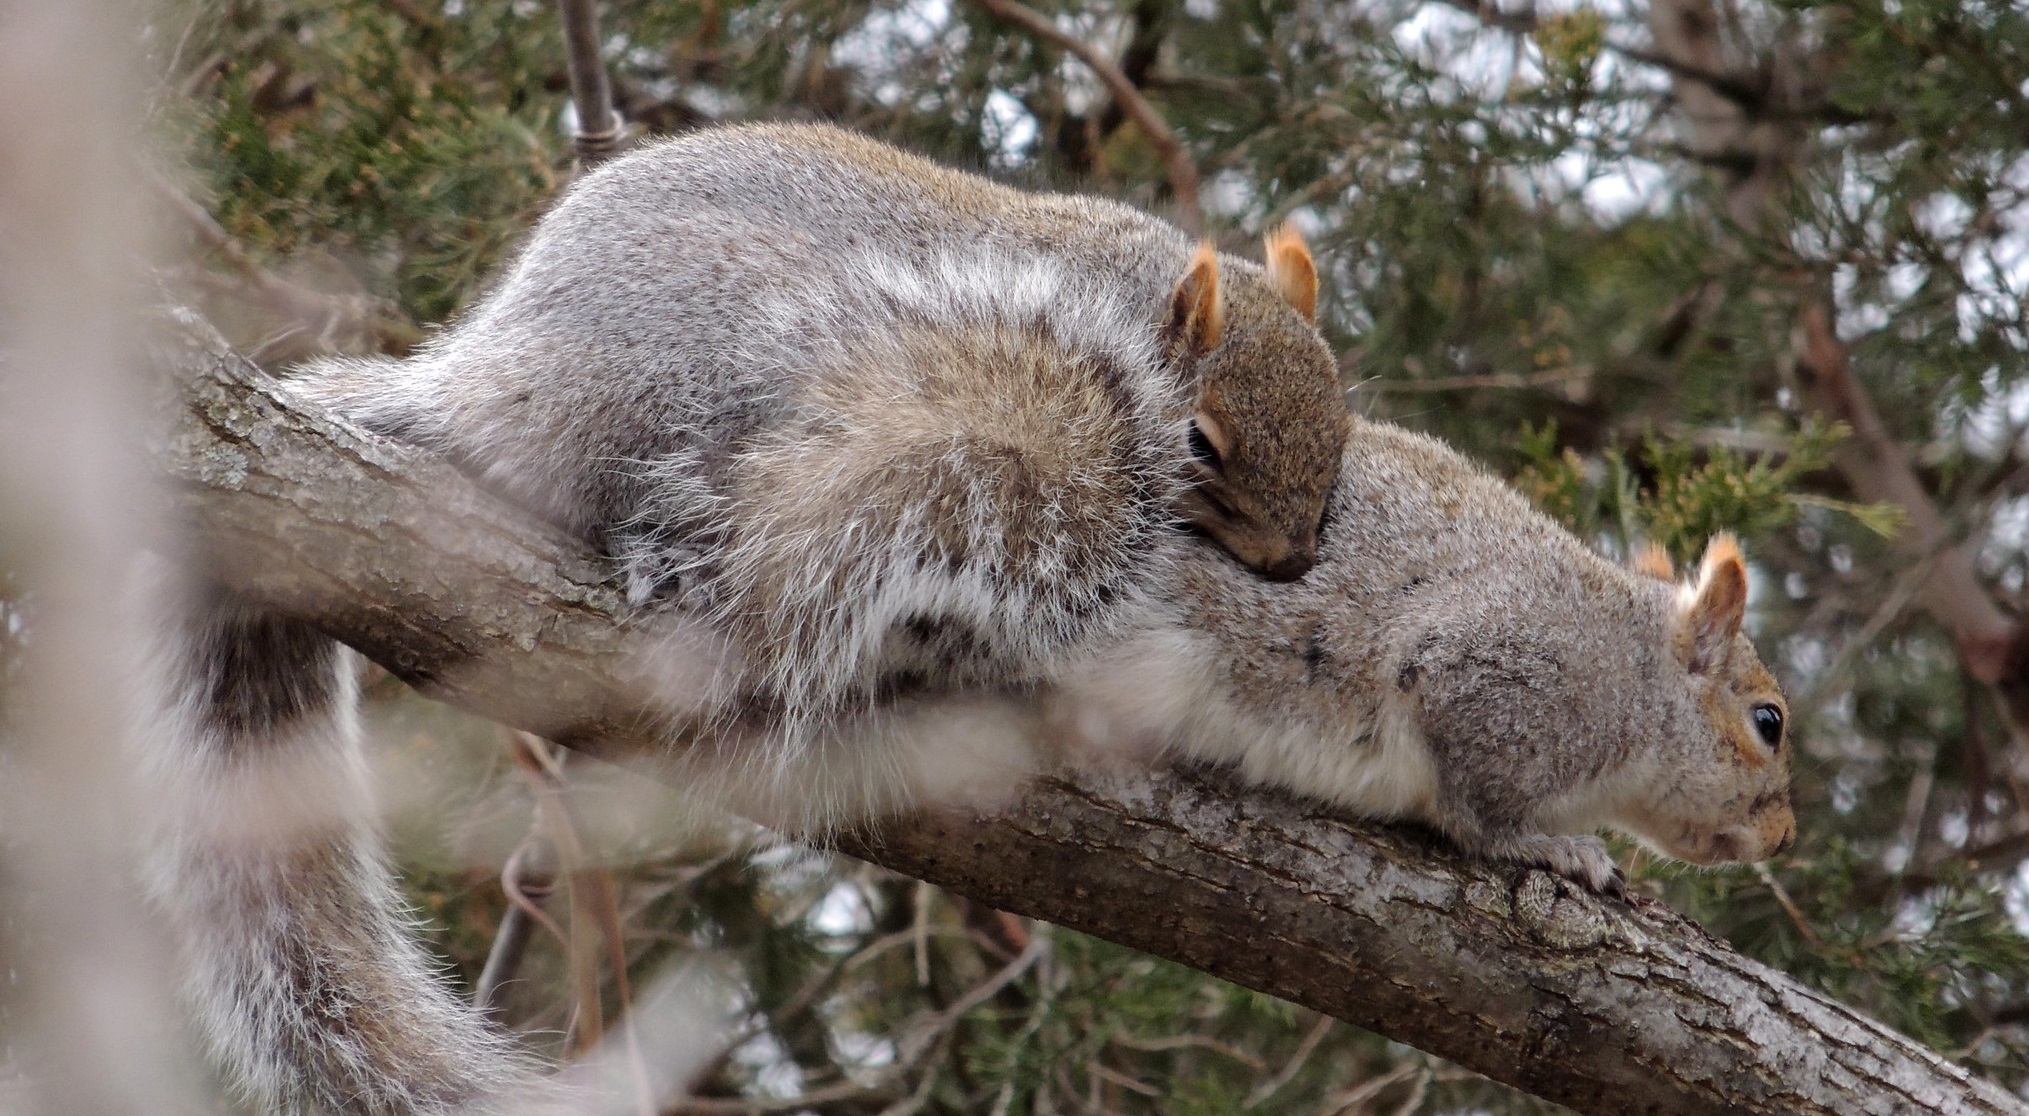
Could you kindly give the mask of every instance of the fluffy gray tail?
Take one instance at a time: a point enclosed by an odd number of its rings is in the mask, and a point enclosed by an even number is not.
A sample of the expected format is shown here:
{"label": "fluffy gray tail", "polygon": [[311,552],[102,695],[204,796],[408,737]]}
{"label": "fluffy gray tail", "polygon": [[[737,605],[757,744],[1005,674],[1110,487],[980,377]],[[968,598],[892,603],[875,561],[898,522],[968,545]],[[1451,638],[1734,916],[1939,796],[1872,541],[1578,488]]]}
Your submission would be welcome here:
{"label": "fluffy gray tail", "polygon": [[379,846],[347,652],[303,623],[259,614],[217,597],[190,611],[159,663],[177,705],[150,734],[149,774],[161,790],[166,812],[150,866],[151,890],[179,942],[190,1002],[215,1057],[235,1090],[258,1111],[279,1113],[435,1114],[545,1108],[549,1088],[478,1015],[435,978],[435,965],[412,937],[409,919]]}

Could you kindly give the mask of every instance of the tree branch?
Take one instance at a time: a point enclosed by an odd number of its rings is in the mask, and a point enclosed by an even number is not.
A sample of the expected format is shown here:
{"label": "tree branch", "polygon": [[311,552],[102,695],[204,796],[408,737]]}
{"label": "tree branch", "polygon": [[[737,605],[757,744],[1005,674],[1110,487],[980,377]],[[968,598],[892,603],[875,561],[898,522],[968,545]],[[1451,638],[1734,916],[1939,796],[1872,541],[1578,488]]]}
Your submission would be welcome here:
{"label": "tree branch", "polygon": [[[1661,51],[1653,51],[1609,41],[1601,43],[1603,49],[1634,62],[1659,68],[1675,77],[1700,83],[1746,112],[1760,112],[1766,107],[1767,93],[1756,85],[1719,70],[1695,65]],[[1471,15],[1487,26],[1515,35],[1533,36],[1543,22],[1533,4],[1517,10],[1503,9],[1491,0],[1441,0],[1448,6]]]}
{"label": "tree branch", "polygon": [[378,347],[388,342],[413,343],[422,335],[390,305],[376,298],[335,296],[281,278],[261,267],[244,247],[200,205],[160,172],[149,169],[141,177],[193,236],[238,275],[237,281],[192,267],[184,277],[211,292],[256,306],[286,323],[293,343],[275,356],[297,358],[340,350],[348,345],[364,342]]}
{"label": "tree branch", "polygon": [[[1894,504],[1904,511],[1906,523],[1895,544],[1908,561],[1929,563],[1918,597],[1925,610],[1951,637],[1969,676],[1996,688],[2017,725],[2029,724],[2029,629],[2003,611],[1977,576],[1972,545],[1954,534],[1905,451],[1885,424],[1851,365],[1849,348],[1836,332],[1835,308],[1828,292],[1799,282],[1795,376],[1802,401],[1808,411],[1850,425],[1854,436],[1834,455],[1834,465],[1861,500]],[[1676,93],[1687,115],[1693,150],[1752,150],[1758,159],[1750,171],[1727,176],[1727,213],[1736,230],[1762,229],[1787,246],[1779,185],[1793,178],[1793,165],[1809,149],[1804,137],[1770,124],[1758,125],[1696,81],[1679,80]],[[1716,15],[1708,0],[1653,0],[1649,20],[1658,45],[1670,57],[1703,69],[1723,70],[1726,63]],[[1741,254],[1737,245],[1722,245],[1722,250]]]}
{"label": "tree branch", "polygon": [[1195,163],[1175,133],[1119,65],[1091,45],[1061,30],[1047,17],[1013,0],[974,0],[983,9],[1000,20],[1014,24],[1034,36],[1054,44],[1077,57],[1098,77],[1121,107],[1156,148],[1165,163],[1167,177],[1176,198],[1179,223],[1194,236],[1203,234],[1204,219],[1199,200],[1198,173]]}
{"label": "tree branch", "polygon": [[1800,353],[1795,366],[1797,381],[1809,409],[1850,426],[1854,435],[1836,453],[1834,462],[1861,500],[1895,504],[1906,511],[1906,523],[1895,544],[1912,561],[1930,560],[1931,567],[1918,596],[1923,606],[1951,635],[1970,674],[1983,683],[1997,683],[2005,676],[2017,625],[1999,609],[1980,582],[1968,547],[1955,538],[1915,472],[1903,448],[1885,426],[1867,393],[1852,372],[1847,346],[1836,336],[1830,309],[1821,299],[1808,297],[1799,314]]}
{"label": "tree branch", "polygon": [[[1603,901],[1545,873],[1469,863],[1415,835],[1345,822],[1314,806],[1238,788],[1222,775],[1154,774],[1041,778],[1018,805],[994,817],[934,812],[839,836],[840,848],[996,906],[1082,929],[1314,1008],[1586,1112],[1679,1114],[2024,1113],[2021,1104],[1926,1048],[1732,951],[1659,903]],[[653,716],[627,704],[645,640],[660,654],[671,637],[630,618],[597,558],[491,498],[442,462],[362,435],[309,411],[192,324],[157,355],[187,385],[178,428],[158,450],[210,573],[240,592],[318,624],[429,694],[509,724],[612,756],[652,755],[666,748]]]}

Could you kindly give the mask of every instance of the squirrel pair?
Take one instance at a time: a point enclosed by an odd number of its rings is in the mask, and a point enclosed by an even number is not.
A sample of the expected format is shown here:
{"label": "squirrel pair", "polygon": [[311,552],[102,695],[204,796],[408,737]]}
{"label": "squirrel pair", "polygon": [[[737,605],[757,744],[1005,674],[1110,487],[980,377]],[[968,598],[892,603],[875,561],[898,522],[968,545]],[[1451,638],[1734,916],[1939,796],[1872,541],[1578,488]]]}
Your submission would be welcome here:
{"label": "squirrel pair", "polygon": [[[303,370],[298,389],[365,427],[444,452],[491,486],[614,556],[637,603],[708,619],[746,654],[739,676],[671,746],[672,764],[754,814],[819,824],[907,804],[942,749],[1005,750],[1011,770],[1053,732],[1199,757],[1374,817],[1424,819],[1471,853],[1548,868],[1602,890],[1619,876],[1591,829],[1608,824],[1694,863],[1763,859],[1792,840],[1782,697],[1742,632],[1748,573],[1736,546],[1718,540],[1686,585],[1655,558],[1636,571],[1604,561],[1493,478],[1434,440],[1347,415],[1330,356],[1314,327],[1317,272],[1297,239],[1272,236],[1265,268],[1208,252],[1161,222],[1105,201],[1014,192],[828,127],[748,127],[707,132],[641,149],[584,178],[544,220],[507,274],[467,317],[412,359],[327,361]],[[369,825],[351,680],[339,649],[303,622],[255,613],[220,595],[191,616],[161,660],[181,704],[155,768],[196,803],[245,803],[299,771],[318,775],[329,820],[279,848],[214,810],[172,825],[154,873],[157,895],[185,943],[191,987],[214,1050],[248,1099],[272,1111],[386,1113],[500,1110],[526,1096],[531,1072],[439,983],[405,929]]]}

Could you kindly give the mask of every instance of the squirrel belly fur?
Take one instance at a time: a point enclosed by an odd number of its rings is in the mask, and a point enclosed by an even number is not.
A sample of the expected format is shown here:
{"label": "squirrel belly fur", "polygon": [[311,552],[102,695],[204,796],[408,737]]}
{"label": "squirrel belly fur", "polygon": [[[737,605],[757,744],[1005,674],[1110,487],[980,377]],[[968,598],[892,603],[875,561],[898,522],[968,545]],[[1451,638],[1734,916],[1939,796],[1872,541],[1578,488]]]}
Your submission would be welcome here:
{"label": "squirrel belly fur", "polygon": [[[1600,889],[1618,880],[1592,829],[1606,824],[1695,863],[1761,859],[1792,840],[1782,698],[1741,631],[1748,576],[1736,546],[1721,540],[1683,586],[1653,559],[1632,571],[1601,559],[1499,482],[1434,440],[1346,415],[1329,353],[1313,329],[1316,271],[1291,237],[1271,238],[1266,269],[1202,249],[1165,224],[1111,203],[1009,191],[833,129],[759,127],[708,132],[617,160],[572,188],[488,297],[413,359],[322,361],[293,387],[367,428],[444,453],[496,490],[612,555],[640,607],[702,618],[745,653],[734,676],[670,742],[675,774],[707,795],[771,821],[819,827],[936,795],[938,764],[956,749],[1020,773],[1054,731],[1204,759],[1375,818],[1421,818],[1478,855],[1547,867]],[[374,832],[346,656],[305,622],[260,615],[221,595],[200,602],[157,657],[168,690],[183,696],[150,762],[185,805],[155,859],[156,896],[178,934],[206,1039],[244,1099],[265,1112],[383,1114],[527,1111],[537,1079],[480,1017],[449,994],[409,936]]]}

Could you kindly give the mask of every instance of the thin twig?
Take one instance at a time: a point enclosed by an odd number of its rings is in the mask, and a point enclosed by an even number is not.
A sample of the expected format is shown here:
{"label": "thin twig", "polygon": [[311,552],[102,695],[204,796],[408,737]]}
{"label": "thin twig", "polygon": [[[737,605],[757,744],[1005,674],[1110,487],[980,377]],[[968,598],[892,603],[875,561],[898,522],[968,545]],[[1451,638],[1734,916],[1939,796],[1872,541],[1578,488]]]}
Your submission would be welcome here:
{"label": "thin twig", "polygon": [[1283,1088],[1297,1075],[1336,1022],[1331,1016],[1321,1014],[1281,1070],[1252,1090],[1242,1104],[1242,1110],[1254,1109]]}
{"label": "thin twig", "polygon": [[508,857],[499,879],[510,906],[503,916],[473,994],[475,1006],[490,1015],[498,1016],[505,1007],[505,990],[518,971],[535,927],[540,926],[561,944],[568,944],[568,934],[541,909],[554,887],[554,850],[533,835]]}
{"label": "thin twig", "polygon": [[669,1110],[682,1116],[746,1116],[820,1108],[826,1105],[893,1097],[890,1086],[928,1057],[961,1018],[1026,972],[1046,953],[1048,937],[1038,934],[1021,956],[936,1014],[915,1016],[902,1027],[906,1033],[898,1044],[899,1057],[868,1084],[846,1082],[814,1090],[795,1097],[760,1100],[685,1097],[672,1105]]}
{"label": "thin twig", "polygon": [[847,1081],[816,1089],[793,1097],[758,1099],[685,1098],[673,1104],[668,1110],[677,1116],[764,1116],[768,1114],[794,1112],[889,1098],[893,1094],[879,1086],[869,1086]]}
{"label": "thin twig", "polygon": [[1809,924],[1800,909],[1764,863],[1757,863],[1753,867],[1761,881],[1768,887],[1799,933],[1814,949],[1822,948],[1823,943],[1815,931]]}
{"label": "thin twig", "polygon": [[158,171],[148,168],[141,176],[155,194],[163,200],[195,237],[240,277],[234,283],[198,270],[188,277],[219,294],[262,307],[294,324],[291,335],[307,335],[316,339],[311,349],[329,351],[342,339],[358,339],[377,343],[413,340],[417,334],[382,300],[332,295],[281,278],[266,270],[209,212]]}
{"label": "thin twig", "polygon": [[[620,924],[616,889],[609,869],[591,863],[579,835],[579,825],[570,808],[564,776],[564,762],[548,742],[528,732],[516,732],[515,759],[536,797],[537,826],[554,848],[570,886],[572,924],[568,944],[577,1017],[571,1035],[571,1047],[578,1052],[595,1047],[604,1038],[598,962],[601,944],[611,967],[620,1010],[619,1019],[638,1116],[654,1116],[655,1107],[637,1031],[631,1016],[631,990],[626,975],[626,952]],[[581,923],[594,929],[585,933]]]}
{"label": "thin twig", "polygon": [[910,932],[914,957],[916,982],[918,987],[929,988],[931,978],[929,952],[930,911],[936,890],[929,885],[918,882],[912,888],[913,914]]}
{"label": "thin twig", "polygon": [[1354,1111],[1395,1084],[1414,1076],[1428,1073],[1427,1068],[1414,1062],[1406,1062],[1386,1072],[1370,1078],[1356,1085],[1328,1096],[1320,1109],[1321,1116],[1335,1116]]}
{"label": "thin twig", "polygon": [[1114,1034],[1107,1039],[1110,1044],[1134,1051],[1154,1053],[1187,1048],[1204,1049],[1236,1061],[1257,1072],[1265,1072],[1268,1066],[1262,1059],[1251,1053],[1227,1043],[1198,1034],[1185,1033],[1161,1038],[1142,1038],[1127,1034]]}
{"label": "thin twig", "polygon": [[1799,355],[1795,363],[1796,378],[1808,405],[1819,414],[1848,424],[1853,436],[1834,453],[1834,462],[1862,500],[1899,505],[1905,513],[1905,524],[1895,543],[1905,555],[1934,558],[1918,594],[1923,606],[1951,635],[1967,672],[1981,682],[2000,685],[2012,713],[2029,714],[2029,694],[2022,694],[2021,664],[2012,660],[2018,625],[2000,609],[1979,580],[1970,547],[1958,541],[1911,464],[1907,452],[1887,428],[1873,402],[1852,371],[1848,348],[1836,333],[1827,297],[1808,292],[1799,313]]}
{"label": "thin twig", "polygon": [[[1698,82],[1750,113],[1764,109],[1768,99],[1766,91],[1729,74],[1683,62],[1658,52],[1607,40],[1601,43],[1601,49],[1641,64],[1657,67],[1675,77]],[[1472,15],[1488,26],[1519,36],[1531,36],[1540,28],[1542,19],[1533,6],[1511,11],[1500,8],[1489,0],[1441,0],[1449,6]]]}
{"label": "thin twig", "polygon": [[1161,1090],[1126,1074],[1110,1068],[1096,1058],[1086,1065],[1089,1072],[1120,1087],[1144,1096],[1155,1097],[1161,1096]]}
{"label": "thin twig", "polygon": [[974,0],[989,13],[1073,54],[1091,70],[1162,156],[1177,205],[1179,223],[1194,236],[1203,234],[1204,219],[1199,200],[1199,177],[1195,163],[1172,129],[1118,65],[1090,44],[1062,30],[1051,19],[1014,0]]}
{"label": "thin twig", "polygon": [[1401,394],[1490,389],[1527,390],[1554,386],[1575,379],[1577,372],[1570,368],[1556,368],[1526,375],[1502,374],[1462,375],[1421,380],[1373,379],[1361,385],[1365,390],[1383,394]]}

